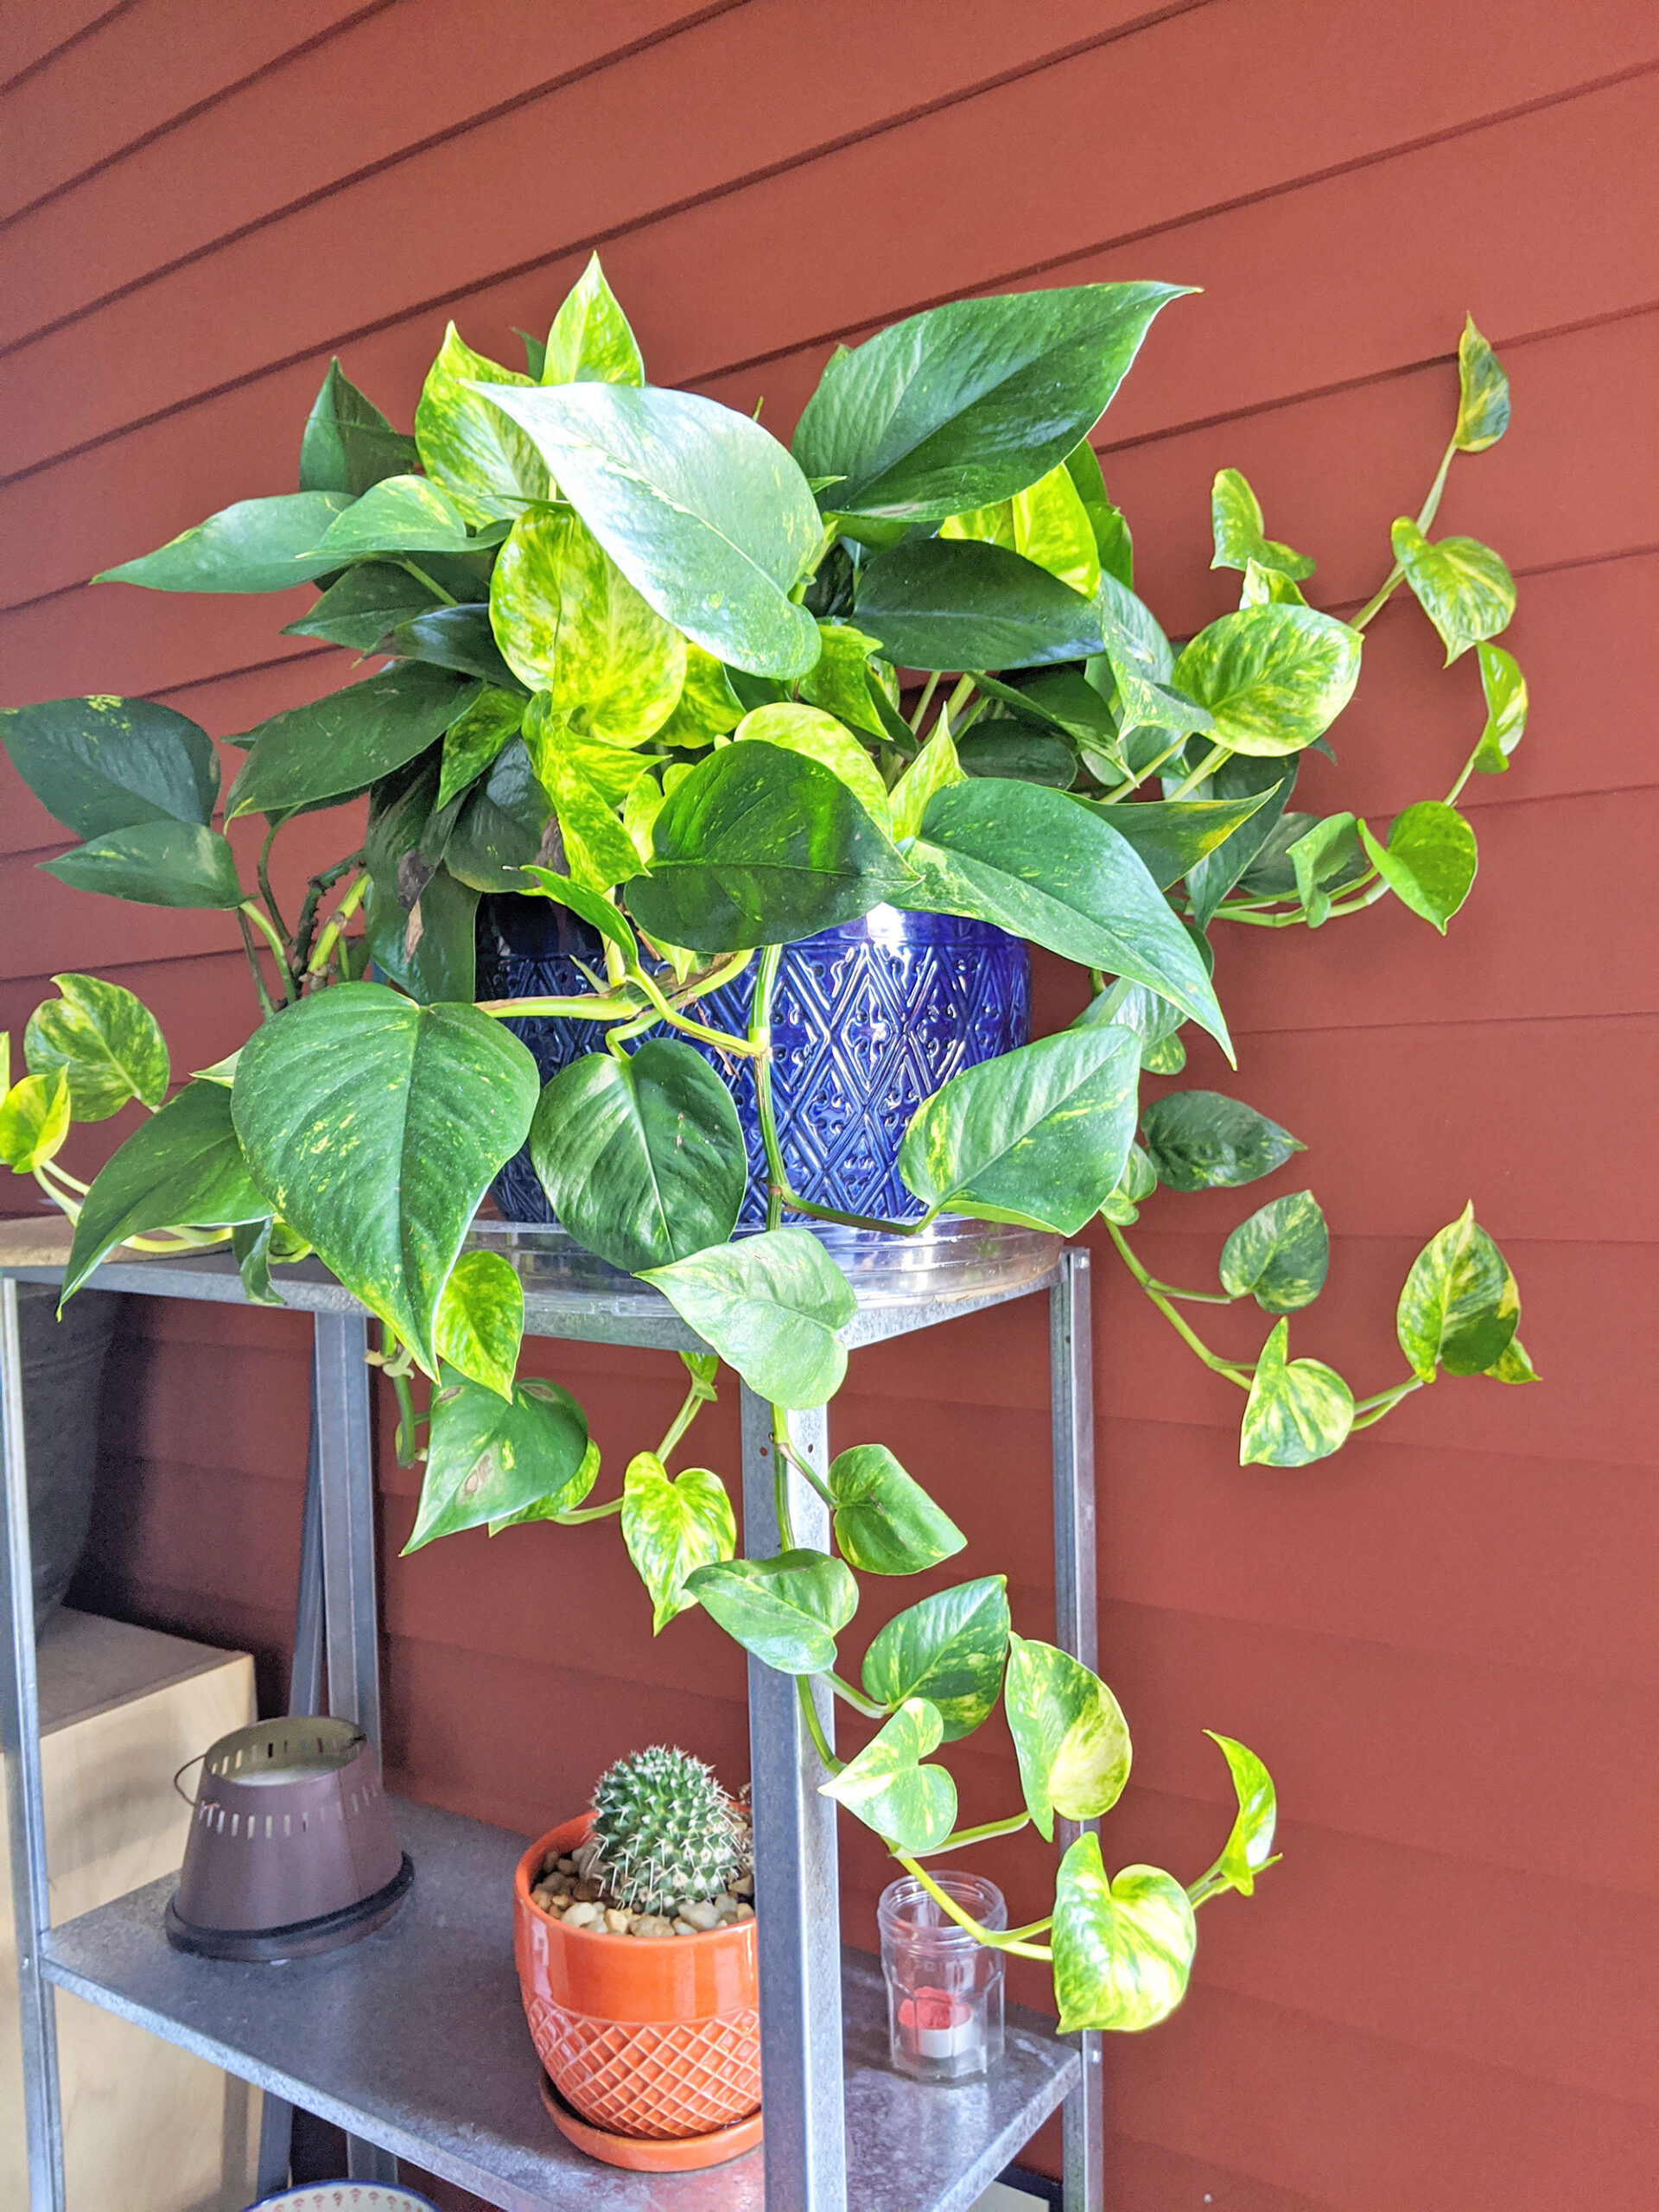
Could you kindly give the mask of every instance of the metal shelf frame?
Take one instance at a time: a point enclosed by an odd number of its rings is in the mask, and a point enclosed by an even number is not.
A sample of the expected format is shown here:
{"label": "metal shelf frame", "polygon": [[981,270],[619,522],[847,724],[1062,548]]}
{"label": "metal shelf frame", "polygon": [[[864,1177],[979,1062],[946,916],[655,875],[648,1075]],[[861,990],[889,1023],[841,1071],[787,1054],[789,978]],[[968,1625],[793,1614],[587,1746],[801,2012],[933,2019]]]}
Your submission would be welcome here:
{"label": "metal shelf frame", "polygon": [[[311,2053],[296,2023],[283,2051],[271,2047],[270,1970],[177,1959],[157,1933],[166,1883],[52,1930],[44,1841],[16,1282],[60,1281],[60,1268],[0,1262],[0,1452],[6,1540],[0,1562],[0,1747],[5,1756],[32,2212],[66,2212],[53,1988],[61,1986],[198,2052],[267,2092],[260,2182],[283,2184],[290,2106],[300,2104],[348,2127],[353,2176],[391,2181],[399,2153],[515,2212],[963,2212],[1055,2107],[1064,2107],[1065,2212],[1103,2212],[1101,2037],[1058,2037],[1035,2015],[1011,2015],[1010,2061],[991,2087],[920,2088],[886,2069],[879,1971],[840,1944],[836,1821],[790,1678],[748,1661],[752,1791],[754,1813],[766,2121],[763,2152],[699,2176],[620,2175],[569,2152],[534,2101],[534,2055],[518,2022],[508,1944],[484,1930],[465,1971],[494,1992],[492,2035],[524,2082],[497,2133],[419,2099],[419,2043],[430,2023],[406,2017],[385,2080],[349,2080],[348,2043]],[[328,1709],[381,1736],[366,1311],[314,1261],[276,1274],[285,1304],[314,1314],[312,1438],[290,1710],[317,1710],[326,1647]],[[1057,1643],[1091,1666],[1097,1656],[1089,1255],[1036,1236],[1004,1230],[995,1265],[918,1274],[851,1268],[859,1312],[842,1334],[849,1345],[879,1341],[1041,1293],[1049,1300]],[[280,1970],[301,2013],[308,1988],[331,2008],[407,1986],[423,1966],[422,1886],[459,1898],[460,1869],[510,1863],[520,1844],[495,1829],[408,1805],[402,1822],[418,1835],[415,1902],[385,1929],[348,1951]],[[567,1267],[537,1272],[532,1258],[524,1273],[527,1335],[691,1351],[701,1344],[657,1293]],[[246,1302],[229,1259],[204,1255],[103,1266],[91,1287],[209,1302]],[[743,1542],[751,1557],[779,1549],[770,1408],[742,1388]],[[796,1541],[828,1548],[829,1513],[810,1484],[785,1470]],[[816,1468],[830,1458],[828,1408],[791,1417],[791,1448]],[[443,2055],[452,2078],[470,2056],[464,2037]]]}

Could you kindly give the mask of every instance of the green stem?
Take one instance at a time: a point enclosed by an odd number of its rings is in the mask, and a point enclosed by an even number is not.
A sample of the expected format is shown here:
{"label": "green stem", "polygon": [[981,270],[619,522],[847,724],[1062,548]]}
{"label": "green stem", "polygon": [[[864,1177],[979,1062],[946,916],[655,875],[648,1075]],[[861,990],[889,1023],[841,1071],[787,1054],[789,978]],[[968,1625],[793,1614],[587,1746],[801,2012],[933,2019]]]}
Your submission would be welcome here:
{"label": "green stem", "polygon": [[767,946],[761,953],[751,1010],[749,1040],[753,1049],[759,1117],[768,1175],[766,1230],[772,1230],[779,1225],[787,1180],[780,1148],[772,1087],[771,1050],[771,1006],[782,956],[781,945]]}
{"label": "green stem", "polygon": [[1210,1350],[1154,1286],[1154,1281],[1129,1247],[1116,1224],[1108,1224],[1109,1233],[1127,1268],[1154,1305],[1205,1366],[1247,1391],[1251,1388],[1249,1370],[1240,1363],[1226,1360]]}
{"label": "green stem", "polygon": [[1045,1961],[1052,1960],[1052,1948],[1023,1942],[1021,1935],[988,1929],[974,1919],[932,1879],[918,1859],[909,1854],[894,1850],[893,1856],[913,1876],[951,1920],[964,1929],[982,1945],[1022,1956]]}
{"label": "green stem", "polygon": [[976,688],[976,679],[973,674],[963,674],[950,694],[943,711],[950,725],[955,726],[960,715],[973,696]]}
{"label": "green stem", "polygon": [[797,1691],[803,1716],[817,1751],[826,1770],[832,1777],[842,1771],[845,1763],[838,1759],[830,1745],[817,1710],[808,1677],[796,1676]]}
{"label": "green stem", "polygon": [[833,1692],[866,1717],[884,1719],[888,1717],[889,1707],[868,1698],[832,1670],[827,1670],[819,1678],[825,1681]]}
{"label": "green stem", "polygon": [[325,974],[330,957],[343,931],[346,923],[355,912],[368,891],[371,879],[366,872],[358,876],[350,886],[319,938],[304,970],[308,976]]}
{"label": "green stem", "polygon": [[422,568],[410,559],[404,558],[397,563],[435,594],[443,605],[453,607],[460,603]]}
{"label": "green stem", "polygon": [[270,819],[257,861],[257,880],[268,912],[285,943],[283,963],[285,970],[289,967],[289,956],[285,947],[289,935],[270,885],[268,870],[269,859],[274,840],[283,817]]}
{"label": "green stem", "polygon": [[[538,1016],[566,1018],[605,1023],[632,1020],[642,1010],[636,998],[613,998],[607,995],[576,995],[573,996],[534,996],[476,1002],[478,1010],[497,1019]],[[657,1018],[653,1011],[651,1017],[653,1024]]]}
{"label": "green stem", "polygon": [[1397,562],[1391,569],[1382,587],[1352,619],[1349,626],[1363,631],[1387,602],[1405,575],[1403,569]]}
{"label": "green stem", "polygon": [[398,1407],[398,1420],[394,1446],[397,1463],[401,1468],[414,1465],[416,1452],[416,1418],[408,1372],[394,1372],[390,1376]]}
{"label": "green stem", "polygon": [[625,1499],[620,1496],[599,1506],[572,1509],[551,1516],[559,1525],[576,1525],[602,1519],[620,1512]]}
{"label": "green stem", "polygon": [[1159,1280],[1148,1277],[1147,1287],[1164,1297],[1182,1301],[1211,1303],[1226,1306],[1235,1302],[1233,1295],[1224,1292],[1203,1293],[1171,1286]]}
{"label": "green stem", "polygon": [[833,1510],[837,1507],[839,1502],[810,1465],[795,1452],[785,1439],[778,1439],[778,1445],[792,1466],[816,1491],[823,1502]]}
{"label": "green stem", "polygon": [[1352,1428],[1356,1430],[1370,1427],[1382,1419],[1406,1397],[1424,1386],[1421,1378],[1414,1376],[1401,1384],[1357,1402]]}
{"label": "green stem", "polygon": [[658,1448],[656,1457],[664,1463],[693,1422],[702,1405],[709,1401],[709,1392],[706,1387],[695,1382]]}
{"label": "green stem", "polygon": [[286,943],[267,915],[256,901],[248,899],[242,902],[239,910],[264,936],[276,957],[279,972],[284,982],[285,995],[291,1004],[296,994],[288,965],[288,950]]}
{"label": "green stem", "polygon": [[926,679],[918,702],[911,717],[909,726],[913,734],[918,732],[941,679],[941,671],[933,671]]}
{"label": "green stem", "polygon": [[[1451,466],[1458,450],[1455,437],[1446,447],[1428,494],[1417,518],[1417,526],[1426,536],[1436,518]],[[1363,631],[1389,599],[1404,577],[1403,566],[1395,562],[1381,588],[1353,619],[1350,626]]]}
{"label": "green stem", "polygon": [[64,1212],[72,1224],[78,1220],[80,1210],[80,1202],[71,1197],[66,1190],[57,1187],[48,1179],[45,1171],[48,1163],[41,1162],[32,1171],[35,1179],[51,1202]]}
{"label": "green stem", "polygon": [[1114,804],[1127,798],[1186,745],[1188,734],[1184,732],[1142,769],[1130,775],[1125,781],[1103,795],[1100,804]]}
{"label": "green stem", "polygon": [[[976,1842],[1019,1832],[1029,1824],[1030,1815],[1027,1811],[1016,1815],[954,1832],[932,1851],[915,1855],[925,1858],[938,1857],[955,1849],[968,1847]],[[1024,1935],[1039,1932],[1049,1923],[1044,1921],[1034,1928],[1019,1932]]]}
{"label": "green stem", "polygon": [[918,1235],[931,1226],[943,1209],[936,1206],[918,1221],[906,1223],[846,1212],[804,1200],[784,1185],[779,1193],[784,1209],[830,1223],[880,1233],[908,1237]]}
{"label": "green stem", "polygon": [[1212,746],[1204,759],[1167,796],[1171,802],[1178,801],[1187,797],[1232,754],[1232,747],[1218,743]]}
{"label": "green stem", "polygon": [[[647,996],[657,1017],[682,1032],[734,1057],[750,1058],[770,1052],[770,1041],[760,1044],[700,1023],[681,1013],[642,969],[635,964],[626,980]],[[766,950],[780,952],[781,947],[772,947]]]}
{"label": "green stem", "polygon": [[261,1009],[262,1020],[269,1020],[275,1014],[276,1008],[267,987],[260,967],[254,938],[245,912],[238,906],[237,917],[244,944],[245,955],[254,981]]}
{"label": "green stem", "polygon": [[363,862],[364,855],[360,849],[328,869],[321,872],[308,880],[294,938],[294,965],[296,971],[303,973],[315,932],[317,910],[321,899],[327,890]]}

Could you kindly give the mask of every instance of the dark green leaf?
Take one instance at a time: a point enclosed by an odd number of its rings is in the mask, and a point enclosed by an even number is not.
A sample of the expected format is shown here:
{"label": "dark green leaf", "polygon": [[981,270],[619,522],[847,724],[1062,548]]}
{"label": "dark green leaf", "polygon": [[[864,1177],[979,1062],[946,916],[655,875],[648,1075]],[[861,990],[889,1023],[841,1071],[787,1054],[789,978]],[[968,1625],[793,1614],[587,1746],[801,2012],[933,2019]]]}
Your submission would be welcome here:
{"label": "dark green leaf", "polygon": [[397,655],[479,677],[506,693],[518,692],[521,712],[524,690],[496,645],[487,607],[480,604],[435,608],[402,624],[391,634],[386,650]]}
{"label": "dark green leaf", "polygon": [[1184,288],[1135,283],[1095,285],[956,302],[909,318],[831,359],[802,416],[792,442],[796,459],[811,478],[838,478],[825,497],[835,511],[917,522],[985,506],[1021,491],[1066,459],[1105,409],[1132,363],[1154,315]]}
{"label": "dark green leaf", "polygon": [[851,791],[872,821],[885,830],[891,821],[887,790],[881,776],[864,744],[832,715],[809,705],[787,702],[767,704],[747,714],[734,733],[734,742],[764,742],[815,761],[831,771]]}
{"label": "dark green leaf", "polygon": [[1493,550],[1470,537],[1452,537],[1431,543],[1412,519],[1402,517],[1392,526],[1393,550],[1408,583],[1445,643],[1447,666],[1476,643],[1502,632],[1512,617],[1516,602],[1515,583],[1506,564]]}
{"label": "dark green leaf", "polygon": [[556,1510],[571,1498],[583,1476],[588,1441],[586,1417],[574,1396],[556,1383],[531,1379],[516,1385],[511,1401],[444,1368],[433,1396],[427,1464],[416,1521],[403,1552],[405,1556],[438,1537],[514,1516],[537,1503]]}
{"label": "dark green leaf", "polygon": [[250,1303],[280,1306],[285,1302],[271,1286],[270,1272],[274,1223],[269,1216],[265,1219],[232,1225],[231,1242],[245,1296]]}
{"label": "dark green leaf", "polygon": [[245,895],[238,881],[234,855],[227,841],[218,832],[193,823],[151,820],[92,840],[41,867],[73,887],[143,903],[174,907],[230,909],[241,905]]}
{"label": "dark green leaf", "polygon": [[524,744],[514,739],[499,754],[482,785],[467,794],[444,848],[444,866],[457,880],[481,891],[499,892],[524,889],[523,868],[537,858],[550,811],[547,798],[532,772]]}
{"label": "dark green leaf", "polygon": [[154,820],[174,820],[205,825],[210,822],[220,785],[218,755],[206,733],[183,715],[148,700],[98,696],[56,701],[0,711],[0,736],[19,775],[48,812],[77,836],[88,839]]}
{"label": "dark green leaf", "polygon": [[486,688],[448,727],[443,734],[441,777],[435,804],[440,811],[491,766],[519,732],[524,715],[524,698],[516,690]]}
{"label": "dark green leaf", "polygon": [[315,636],[364,653],[371,652],[403,623],[442,607],[442,600],[404,568],[389,562],[366,561],[349,569],[325,590],[307,613],[284,627],[282,634]]}
{"label": "dark green leaf", "polygon": [[867,1652],[861,1675],[866,1695],[887,1707],[896,1708],[912,1697],[924,1697],[941,1713],[944,1740],[956,1741],[973,1732],[996,1707],[1010,1631],[1006,1578],[997,1574],[934,1593],[894,1618],[880,1631]]}
{"label": "dark green leaf", "polygon": [[817,762],[762,741],[723,747],[696,767],[675,790],[656,821],[650,876],[630,884],[628,901],[635,918],[653,937],[702,951],[725,951],[806,938],[839,921],[852,919],[905,891],[912,874],[884,832],[839,777]]}
{"label": "dark green leaf", "polygon": [[1103,696],[1075,667],[1057,667],[1023,677],[1017,684],[1004,683],[982,673],[977,679],[980,689],[1012,708],[1021,717],[1053,729],[1104,754],[1114,753],[1117,741],[1116,726]]}
{"label": "dark green leaf", "polygon": [[982,722],[963,737],[957,748],[959,764],[968,776],[1013,779],[1066,791],[1076,781],[1079,766],[1076,746],[1070,739],[1013,718]]}
{"label": "dark green leaf", "polygon": [[1459,346],[1459,402],[1453,442],[1459,450],[1474,454],[1486,449],[1503,435],[1511,417],[1509,381],[1491,346],[1467,313]]}
{"label": "dark green leaf", "polygon": [[833,1668],[836,1655],[835,1637],[855,1615],[858,1601],[857,1582],[843,1563],[814,1549],[793,1549],[765,1560],[737,1560],[700,1567],[686,1578],[684,1587],[728,1634],[770,1668],[789,1675],[811,1675]]}
{"label": "dark green leaf", "polygon": [[1256,791],[1237,798],[1168,802],[1120,802],[1110,806],[1091,802],[1096,817],[1132,845],[1160,889],[1166,889],[1223,845],[1267,803],[1267,792]]}
{"label": "dark green leaf", "polygon": [[627,1058],[591,1052],[559,1071],[545,1087],[531,1127],[531,1156],[561,1226],[611,1264],[631,1273],[669,1264],[726,1242],[736,1223],[747,1182],[747,1161],[735,1105],[728,1085],[692,1046],[674,1039],[643,1042]]}
{"label": "dark green leaf", "polygon": [[1351,1432],[1355,1408],[1352,1393],[1341,1376],[1323,1363],[1307,1358],[1291,1360],[1287,1354],[1288,1321],[1278,1320],[1257,1361],[1241,1428],[1239,1463],[1294,1466],[1313,1463],[1339,1450]]}
{"label": "dark green leaf", "polygon": [[1007,669],[1079,659],[1103,648],[1097,607],[1040,567],[1008,548],[982,541],[920,537],[880,554],[861,570],[855,610],[860,627],[877,637],[888,658],[903,665],[926,670]]}
{"label": "dark green leaf", "polygon": [[227,816],[279,812],[356,794],[422,753],[478,695],[477,687],[421,662],[401,663],[314,702],[274,715],[251,733],[251,750],[227,798]]}
{"label": "dark green leaf", "polygon": [[1456,1222],[1438,1232],[1413,1263],[1400,1297],[1395,1324],[1400,1344],[1420,1381],[1433,1382],[1439,1363],[1456,1376],[1486,1372],[1500,1361],[1516,1332],[1520,1309],[1518,1288],[1498,1247],[1474,1220],[1471,1203]]}
{"label": "dark green leaf", "polygon": [[1349,702],[1359,677],[1362,635],[1329,615],[1306,607],[1267,604],[1226,614],[1198,633],[1184,650],[1173,670],[1173,684],[1210,710],[1215,720],[1211,739],[1248,756],[1269,757],[1298,752],[1324,734]]}
{"label": "dark green leaf", "polygon": [[942,1740],[941,1714],[930,1702],[917,1698],[905,1702],[871,1740],[830,1780],[819,1785],[821,1794],[831,1796],[899,1851],[920,1854],[938,1849],[951,1834],[957,1819],[957,1796],[954,1780],[944,1768],[921,1764]]}
{"label": "dark green leaf", "polygon": [[1130,978],[1163,994],[1229,1048],[1226,1027],[1200,957],[1128,839],[1071,797],[1030,785],[987,778],[939,790],[927,805],[921,833],[906,855],[923,878],[919,887],[894,896],[893,903],[912,910],[950,912],[986,919],[1082,964]]}
{"label": "dark green leaf", "polygon": [[1358,824],[1358,833],[1371,863],[1403,904],[1445,934],[1446,924],[1465,901],[1473,884],[1478,867],[1478,850],[1473,829],[1454,807],[1440,801],[1425,801],[1407,808],[1391,824],[1386,847],[1381,844],[1365,823]]}
{"label": "dark green leaf", "polygon": [[232,1096],[237,1130],[253,1170],[283,1217],[308,1238],[340,1281],[399,1333],[429,1374],[435,1369],[432,1316],[480,1198],[526,1135],[540,1085],[527,1047],[470,1005],[417,1006],[384,986],[361,983],[334,987],[291,1007],[256,1032],[241,1051]]}
{"label": "dark green leaf", "polygon": [[900,1172],[907,1187],[931,1207],[1074,1235],[1095,1214],[1119,1181],[1135,1130],[1140,1065],[1140,1040],[1128,1029],[1109,1027],[1069,1030],[963,1071],[916,1110],[899,1154]]}
{"label": "dark green leaf", "polygon": [[338,493],[356,498],[383,479],[410,472],[417,464],[419,457],[414,441],[397,432],[381,411],[343,374],[337,358],[332,360],[306,423],[300,452],[299,482],[302,493]]}
{"label": "dark green leaf", "polygon": [[628,1554],[653,1602],[653,1633],[658,1633],[677,1614],[696,1605],[698,1599],[684,1587],[687,1578],[702,1567],[733,1560],[736,1541],[735,1522],[728,1494],[719,1477],[707,1469],[691,1468],[671,1478],[656,1454],[637,1454],[626,1469],[620,1523]]}
{"label": "dark green leaf", "polygon": [[810,669],[820,651],[817,623],[786,596],[822,543],[821,519],[804,479],[782,448],[757,423],[707,398],[684,392],[583,381],[525,391],[497,384],[485,392],[530,433],[558,480],[559,489],[632,584],[665,620],[727,664],[762,674],[796,677]]}
{"label": "dark green leaf", "polygon": [[156,1018],[130,990],[89,976],[63,973],[52,978],[61,996],[41,1004],[29,1018],[24,1034],[24,1055],[29,1070],[41,1074],[60,1066],[67,1073],[73,1118],[83,1122],[107,1119],[135,1097],[154,1109],[166,1096],[170,1071],[168,1049]]}
{"label": "dark green leaf", "polygon": [[1205,1090],[1173,1092],[1148,1104],[1142,1116],[1143,1138],[1162,1183],[1172,1189],[1191,1192],[1205,1188],[1236,1186],[1270,1174],[1304,1146],[1279,1125],[1242,1102]]}
{"label": "dark green leaf", "polygon": [[1299,759],[1293,755],[1287,760],[1255,760],[1239,756],[1226,760],[1202,788],[1204,795],[1216,799],[1260,796],[1262,804],[1212,854],[1196,862],[1187,872],[1187,883],[1195,927],[1206,929],[1226,893],[1240,881],[1273,835],[1295,785]]}
{"label": "dark green leaf", "polygon": [[80,1211],[63,1283],[66,1303],[110,1251],[130,1237],[162,1228],[225,1225],[261,1220],[272,1212],[271,1202],[255,1185],[232,1124],[231,1096],[219,1084],[194,1081],[126,1140],[96,1178]]}
{"label": "dark green leaf", "polygon": [[965,1548],[967,1539],[884,1445],[864,1445],[837,1453],[829,1471],[828,1486],[835,1501],[834,1528],[837,1547],[851,1566],[861,1571],[886,1574],[907,1574],[921,1571]]}
{"label": "dark green leaf", "polygon": [[1106,1876],[1096,1835],[1086,1832],[1070,1847],[1062,1862],[1056,1891],[1052,1945],[1060,2031],[1144,2031],[1170,2015],[1185,1994],[1197,1940],[1193,1907],[1179,1883],[1164,1871],[1140,1865],[1125,1867],[1114,1880]]}
{"label": "dark green leaf", "polygon": [[496,545],[507,535],[505,521],[488,525],[481,537],[469,536],[467,511],[438,484],[423,476],[403,475],[381,481],[339,516],[316,545],[316,555],[332,555],[331,566],[374,556],[464,555],[480,547]]}
{"label": "dark green leaf", "polygon": [[1313,1303],[1324,1286],[1329,1263],[1329,1236],[1323,1213],[1310,1190],[1271,1200],[1231,1232],[1220,1255],[1219,1277],[1223,1288],[1235,1297],[1250,1294],[1263,1311],[1281,1315]]}
{"label": "dark green leaf", "polygon": [[836,1332],[854,1318],[857,1303],[846,1278],[814,1235],[802,1227],[785,1227],[702,1251],[671,1265],[641,1271],[641,1278],[661,1290],[681,1316],[761,1397],[794,1410],[816,1408],[835,1394],[844,1375],[847,1355]]}
{"label": "dark green leaf", "polygon": [[1052,1839],[1054,1817],[1084,1821],[1108,1811],[1122,1794],[1130,1772],[1132,1748],[1125,1719],[1112,1691],[1082,1662],[1049,1644],[1021,1638],[1012,1635],[1004,1695],[1007,1717],[1018,1756],[1023,1792],[1034,1823],[1046,1841]]}
{"label": "dark green leaf", "polygon": [[279,590],[315,579],[342,565],[339,556],[315,550],[334,519],[353,504],[344,493],[315,491],[239,502],[207,518],[150,554],[127,562],[94,576],[93,582],[119,581],[157,590],[207,593],[259,593]]}

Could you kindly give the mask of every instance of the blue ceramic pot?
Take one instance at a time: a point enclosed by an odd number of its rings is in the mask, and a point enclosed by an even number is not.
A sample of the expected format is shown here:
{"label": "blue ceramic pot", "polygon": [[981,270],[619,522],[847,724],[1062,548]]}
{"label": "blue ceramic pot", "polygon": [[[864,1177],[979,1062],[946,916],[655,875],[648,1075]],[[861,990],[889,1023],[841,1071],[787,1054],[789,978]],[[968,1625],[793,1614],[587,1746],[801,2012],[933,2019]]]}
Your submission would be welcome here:
{"label": "blue ceramic pot", "polygon": [[[1031,971],[1025,944],[989,924],[957,917],[905,912],[886,907],[785,948],[773,999],[773,1087],[784,1161],[791,1186],[804,1198],[842,1211],[905,1220],[925,1211],[900,1182],[896,1158],[906,1125],[920,1102],[961,1071],[1029,1041]],[[576,962],[603,976],[603,952],[596,931],[549,900],[508,894],[482,897],[478,912],[478,998],[584,994],[594,987]],[[602,1026],[534,1017],[508,1024],[531,1048],[544,1080],[576,1058],[604,1046]],[[752,1224],[765,1217],[764,1163],[752,1071],[741,1061],[728,1066],[712,1048],[696,1047],[730,1081],[748,1154],[751,1182],[741,1220]],[[505,1166],[492,1188],[503,1216],[513,1223],[542,1224],[553,1218],[525,1148]],[[709,1025],[741,1033],[747,1027],[754,982],[753,969],[701,1003]]]}

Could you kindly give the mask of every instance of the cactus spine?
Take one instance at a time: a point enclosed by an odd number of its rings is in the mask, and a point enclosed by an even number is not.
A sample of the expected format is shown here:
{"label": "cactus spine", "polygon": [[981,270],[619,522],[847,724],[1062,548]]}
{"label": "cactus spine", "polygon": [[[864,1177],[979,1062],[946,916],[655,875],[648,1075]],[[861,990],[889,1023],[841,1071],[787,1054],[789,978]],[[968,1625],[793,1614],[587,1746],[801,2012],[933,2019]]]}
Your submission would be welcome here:
{"label": "cactus spine", "polygon": [[743,1870],[747,1859],[747,1822],[706,1764],[678,1749],[658,1745],[620,1760],[602,1775],[594,1789],[595,1820],[592,1833],[599,1852],[590,1871],[620,1906],[634,1912],[671,1916],[681,1902],[714,1900]]}

